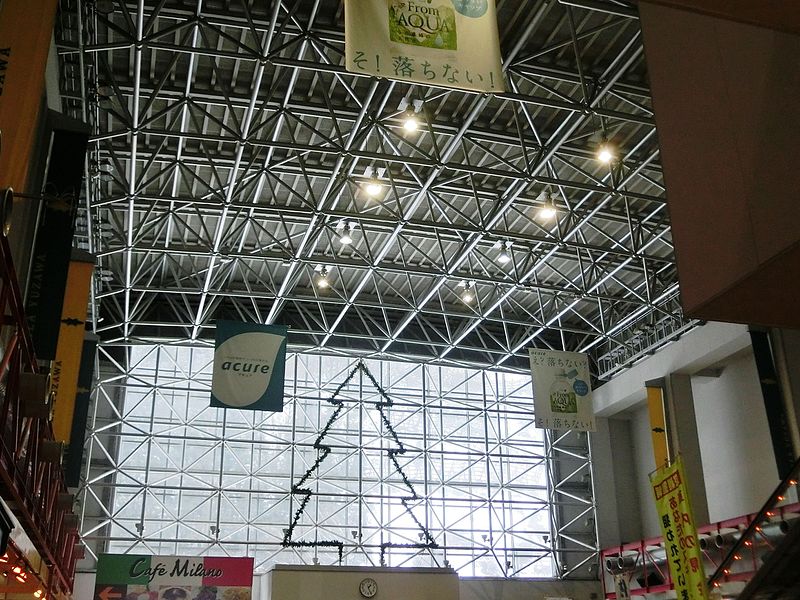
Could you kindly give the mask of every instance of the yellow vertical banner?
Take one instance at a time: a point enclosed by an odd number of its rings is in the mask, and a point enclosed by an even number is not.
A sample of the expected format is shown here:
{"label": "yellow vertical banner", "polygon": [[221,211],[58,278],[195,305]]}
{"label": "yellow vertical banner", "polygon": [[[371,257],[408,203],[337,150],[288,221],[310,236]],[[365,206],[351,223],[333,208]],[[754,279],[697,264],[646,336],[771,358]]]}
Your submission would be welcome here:
{"label": "yellow vertical banner", "polygon": [[0,5],[0,130],[2,134],[2,151],[0,155],[0,187],[12,187],[19,191],[25,190],[29,159],[32,152],[37,126],[38,115],[44,91],[46,65],[58,0],[1,0]]}
{"label": "yellow vertical banner", "polygon": [[90,285],[94,267],[94,257],[89,253],[73,250],[73,255],[69,267],[56,353],[51,376],[51,390],[54,395],[54,406],[53,427],[55,439],[66,443],[70,442],[81,357],[85,332],[85,323]]}
{"label": "yellow vertical banner", "polygon": [[702,559],[702,554],[692,513],[686,479],[680,456],[672,464],[658,469],[650,478],[655,498],[657,511],[664,540],[664,545],[672,580],[678,600],[708,600],[708,593]]}
{"label": "yellow vertical banner", "polygon": [[670,461],[670,452],[667,431],[664,401],[664,391],[663,387],[653,386],[648,385],[646,388],[647,392],[648,408],[651,430],[651,434],[654,452],[655,464],[659,468],[667,465]]}

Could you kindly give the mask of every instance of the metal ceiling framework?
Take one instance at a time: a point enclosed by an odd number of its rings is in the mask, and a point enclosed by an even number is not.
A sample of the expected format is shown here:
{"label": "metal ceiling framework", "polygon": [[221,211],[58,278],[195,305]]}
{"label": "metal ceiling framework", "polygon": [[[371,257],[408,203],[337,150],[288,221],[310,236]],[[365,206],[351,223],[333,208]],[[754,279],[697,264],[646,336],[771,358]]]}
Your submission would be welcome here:
{"label": "metal ceiling framework", "polygon": [[[207,1],[62,0],[58,32],[64,106],[75,116],[84,116],[94,125],[86,208],[79,223],[87,247],[101,258],[92,298],[95,324],[106,345],[140,343],[209,343],[215,318],[228,317],[289,325],[292,347],[357,356],[378,356],[513,370],[525,369],[528,346],[590,352],[596,376],[604,379],[694,325],[683,318],[638,21],[629,3],[610,0],[497,0],[498,17],[507,92],[480,94],[362,76],[344,71],[343,3],[339,0]],[[402,101],[422,100],[423,127],[411,135],[402,128]],[[594,158],[603,134],[617,147],[617,159],[607,166]],[[543,191],[552,192],[559,212],[549,222],[538,216]],[[352,244],[340,244],[337,226],[353,222]],[[385,187],[376,199],[363,190],[373,174]],[[314,284],[321,266],[328,268],[330,287],[324,291]],[[464,283],[469,281],[476,300],[469,305],[460,298]],[[512,260],[502,265],[497,260],[504,241]]]}

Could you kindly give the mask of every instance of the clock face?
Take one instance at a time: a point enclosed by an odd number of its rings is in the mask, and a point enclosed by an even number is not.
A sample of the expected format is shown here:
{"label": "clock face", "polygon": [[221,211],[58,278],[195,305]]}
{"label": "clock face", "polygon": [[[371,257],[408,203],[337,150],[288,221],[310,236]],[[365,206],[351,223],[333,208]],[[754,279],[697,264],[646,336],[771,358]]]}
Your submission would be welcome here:
{"label": "clock face", "polygon": [[359,590],[362,596],[366,598],[371,598],[375,596],[378,592],[378,588],[377,583],[372,578],[367,578],[362,580],[359,587]]}

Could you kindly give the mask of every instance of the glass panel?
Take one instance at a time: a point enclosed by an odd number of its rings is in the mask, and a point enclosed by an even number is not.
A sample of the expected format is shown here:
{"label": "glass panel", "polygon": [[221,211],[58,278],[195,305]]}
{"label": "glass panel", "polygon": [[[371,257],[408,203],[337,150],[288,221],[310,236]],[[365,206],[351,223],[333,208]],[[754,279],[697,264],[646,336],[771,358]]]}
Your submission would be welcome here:
{"label": "glass panel", "polygon": [[[543,433],[533,427],[530,377],[469,369],[372,360],[365,363],[386,396],[360,371],[339,392],[342,409],[328,401],[357,364],[348,358],[303,354],[288,355],[284,413],[213,409],[209,407],[212,349],[168,346],[134,346],[130,351],[130,369],[123,377],[109,377],[97,395],[86,497],[104,500],[109,507],[84,520],[93,540],[105,540],[107,551],[123,552],[244,554],[254,556],[259,572],[276,563],[338,563],[337,547],[282,547],[283,540],[306,496],[293,492],[295,485],[313,492],[292,532],[292,541],[342,543],[345,565],[452,566],[465,576],[551,576],[554,568],[547,464]],[[318,463],[322,453],[314,444],[335,414],[322,443],[331,453]],[[437,548],[421,548],[427,530],[437,544]]]}

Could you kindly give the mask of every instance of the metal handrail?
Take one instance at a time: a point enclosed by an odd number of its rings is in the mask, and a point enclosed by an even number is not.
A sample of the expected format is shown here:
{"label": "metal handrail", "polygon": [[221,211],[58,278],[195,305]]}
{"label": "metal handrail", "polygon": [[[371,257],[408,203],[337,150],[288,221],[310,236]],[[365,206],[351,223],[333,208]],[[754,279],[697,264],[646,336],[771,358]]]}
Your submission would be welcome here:
{"label": "metal handrail", "polygon": [[718,586],[720,581],[728,575],[731,565],[743,547],[752,542],[761,525],[769,519],[773,511],[784,498],[789,488],[797,486],[800,475],[800,458],[799,456],[789,473],[780,483],[741,535],[736,541],[710,578],[707,583],[710,590]]}

